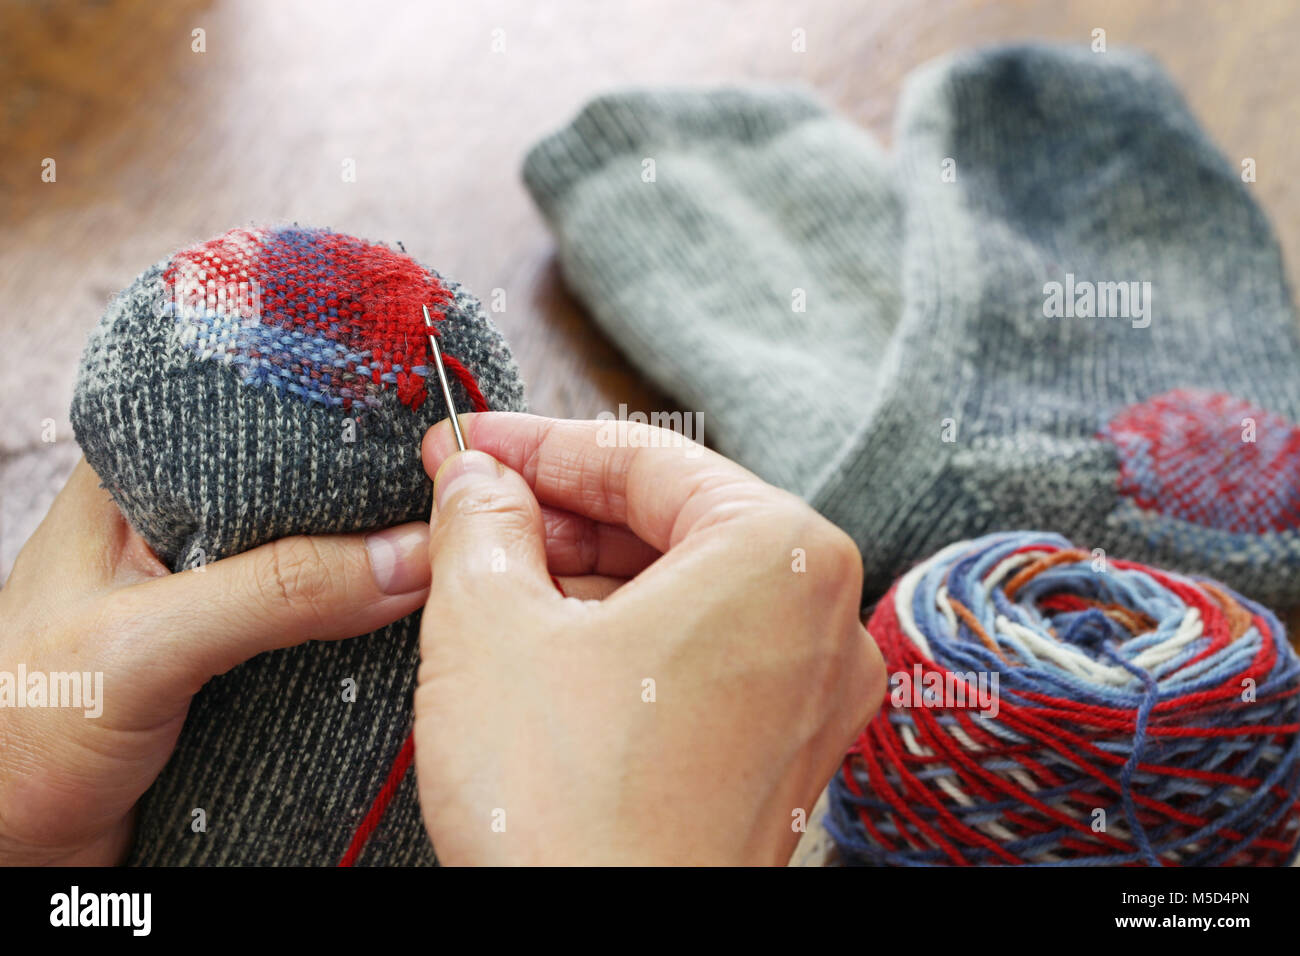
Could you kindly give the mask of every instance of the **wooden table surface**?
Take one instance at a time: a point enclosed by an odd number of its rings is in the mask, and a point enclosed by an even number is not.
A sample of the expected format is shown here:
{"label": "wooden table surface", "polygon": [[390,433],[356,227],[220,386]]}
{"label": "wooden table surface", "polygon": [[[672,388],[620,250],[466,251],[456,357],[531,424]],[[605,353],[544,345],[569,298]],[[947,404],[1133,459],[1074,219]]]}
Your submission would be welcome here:
{"label": "wooden table surface", "polygon": [[[524,151],[600,90],[629,85],[801,80],[886,142],[901,78],[918,63],[956,47],[1036,36],[1087,44],[1094,27],[1106,29],[1108,43],[1140,45],[1160,56],[1228,157],[1257,159],[1257,195],[1277,225],[1293,276],[1300,247],[1300,196],[1292,171],[1300,128],[1300,6],[1286,2],[1019,3],[991,0],[882,0],[876,3],[688,0],[620,3],[501,0],[467,3],[284,2],[280,0],[5,3],[0,15],[0,419],[0,581],[77,456],[66,414],[84,338],[111,296],[144,268],[177,248],[241,224],[296,221],[393,242],[486,297],[505,289],[507,310],[497,316],[523,368],[535,412],[585,418],[624,402],[636,410],[671,408],[588,321],[558,277],[551,237],[519,181]],[[806,31],[806,53],[791,50],[795,29]],[[56,182],[42,182],[42,162],[55,160]],[[55,420],[55,443],[42,441],[47,418]],[[192,50],[195,29],[204,30],[205,53]],[[344,182],[342,167],[355,163],[356,182]]]}

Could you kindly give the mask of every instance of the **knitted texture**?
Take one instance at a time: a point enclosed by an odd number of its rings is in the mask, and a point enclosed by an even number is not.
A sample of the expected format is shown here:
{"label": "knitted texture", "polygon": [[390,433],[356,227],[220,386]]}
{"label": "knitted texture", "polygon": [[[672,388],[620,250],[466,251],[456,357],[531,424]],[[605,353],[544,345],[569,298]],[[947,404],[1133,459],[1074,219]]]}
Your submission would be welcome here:
{"label": "knitted texture", "polygon": [[[180,252],[151,267],[114,300],[90,339],[79,371],[71,418],[85,456],[126,516],[163,561],[178,572],[292,534],[365,531],[429,517],[432,488],[419,459],[423,432],[448,414],[437,388],[426,388],[427,334],[420,305],[429,304],[443,348],[452,360],[458,409],[524,410],[523,388],[506,343],[469,292],[400,252],[325,230],[294,228],[237,230]],[[379,793],[410,729],[420,615],[415,614],[361,639],[307,645],[264,654],[207,683],[194,700],[174,756],[140,804],[134,864],[335,864]],[[422,825],[412,774],[407,774],[358,861],[363,864],[431,864],[435,859]],[[206,813],[207,833],[190,831],[195,808]],[[344,680],[356,680],[357,701],[343,700]]]}
{"label": "knitted texture", "polygon": [[425,397],[423,364],[427,347],[422,305],[437,309],[449,301],[449,293],[434,276],[413,260],[382,246],[327,231],[293,228],[273,231],[238,229],[175,254],[162,274],[169,295],[164,310],[181,325],[181,340],[204,359],[217,358],[238,367],[247,384],[268,384],[307,400],[348,409],[358,402],[377,408],[380,390],[394,384],[400,401],[417,409]]}
{"label": "knitted texture", "polygon": [[[532,149],[524,168],[527,186],[557,233],[565,278],[633,362],[690,410],[704,410],[708,442],[777,485],[804,490],[819,470],[848,440],[875,390],[874,376],[896,326],[899,312],[899,206],[887,157],[867,135],[833,117],[802,90],[758,89],[705,92],[644,91],[602,96],[588,105],[569,127]],[[800,289],[811,296],[808,314],[794,313]]]}
{"label": "knitted texture", "polygon": [[849,753],[831,788],[830,830],[847,862],[880,864],[1281,865],[1293,861],[1300,846],[1300,663],[1275,615],[1221,585],[1083,551],[1056,535],[1020,531],[954,544],[905,574],[877,607],[868,624],[891,674],[889,699]]}
{"label": "knitted texture", "polygon": [[1300,466],[1300,344],[1276,242],[1235,166],[1219,155],[1155,62],[1138,53],[1021,45],[958,55],[924,67],[906,81],[890,159],[863,134],[797,91],[632,92],[601,97],[530,152],[525,181],[556,234],[565,279],[630,358],[687,408],[704,412],[708,441],[759,474],[801,495],[858,541],[866,565],[866,599],[879,598],[899,572],[950,542],[999,530],[1044,527],[1148,563],[1214,576],[1258,601],[1300,602],[1300,538],[1293,480]]}

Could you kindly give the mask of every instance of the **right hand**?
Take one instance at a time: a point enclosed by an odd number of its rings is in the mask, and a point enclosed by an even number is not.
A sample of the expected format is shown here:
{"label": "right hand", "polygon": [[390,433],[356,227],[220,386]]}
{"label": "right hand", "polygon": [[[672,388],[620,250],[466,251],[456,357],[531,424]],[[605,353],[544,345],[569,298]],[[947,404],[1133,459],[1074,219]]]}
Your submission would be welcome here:
{"label": "right hand", "polygon": [[[881,654],[859,620],[862,562],[851,539],[800,500],[701,446],[657,447],[645,426],[638,447],[601,447],[596,436],[608,423],[561,421],[505,412],[461,416],[472,451],[457,454],[447,422],[426,434],[423,460],[435,483],[431,590],[423,626],[415,727],[418,786],[426,823],[441,861],[456,863],[785,863],[794,849],[799,809],[806,814],[883,697],[885,676]],[[583,600],[558,593],[549,575],[557,575],[566,593],[604,600]]]}

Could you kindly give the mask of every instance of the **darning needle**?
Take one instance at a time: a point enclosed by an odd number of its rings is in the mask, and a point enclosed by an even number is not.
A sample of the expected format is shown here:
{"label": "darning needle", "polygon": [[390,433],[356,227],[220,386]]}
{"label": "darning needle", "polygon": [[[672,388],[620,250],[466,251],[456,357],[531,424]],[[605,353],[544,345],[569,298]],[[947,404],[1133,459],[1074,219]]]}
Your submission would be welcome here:
{"label": "darning needle", "polygon": [[423,312],[426,325],[429,330],[428,336],[432,351],[437,376],[459,451],[466,451],[467,447],[458,419],[439,345],[434,330],[433,322],[426,304],[424,305]]}

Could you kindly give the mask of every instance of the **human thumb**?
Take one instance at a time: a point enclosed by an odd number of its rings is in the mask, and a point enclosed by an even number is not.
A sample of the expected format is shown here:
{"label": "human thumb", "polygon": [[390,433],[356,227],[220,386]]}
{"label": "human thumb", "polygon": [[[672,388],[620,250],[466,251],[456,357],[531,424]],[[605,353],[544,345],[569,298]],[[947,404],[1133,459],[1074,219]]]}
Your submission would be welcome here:
{"label": "human thumb", "polygon": [[434,477],[434,509],[430,545],[433,570],[430,604],[442,598],[463,600],[467,596],[480,595],[515,601],[523,594],[555,595],[546,563],[544,529],[541,508],[533,492],[521,476],[483,452],[470,450],[452,455],[443,462]]}

